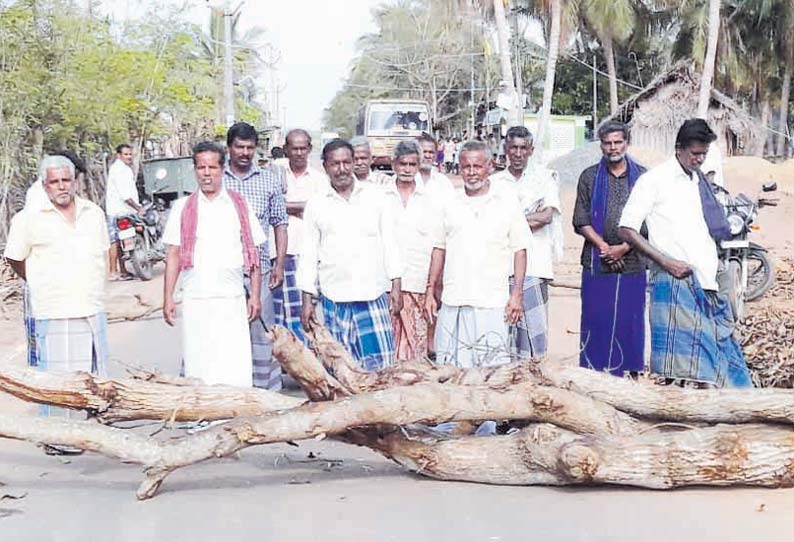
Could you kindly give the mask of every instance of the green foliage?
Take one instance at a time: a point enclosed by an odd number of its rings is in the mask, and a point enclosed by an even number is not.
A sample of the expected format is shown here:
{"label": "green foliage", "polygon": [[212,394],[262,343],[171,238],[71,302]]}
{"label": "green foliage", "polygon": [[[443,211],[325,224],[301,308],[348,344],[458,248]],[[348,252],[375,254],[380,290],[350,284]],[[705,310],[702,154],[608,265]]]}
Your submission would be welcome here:
{"label": "green foliage", "polygon": [[[102,191],[102,156],[124,140],[139,149],[146,142],[158,146],[170,138],[185,144],[214,135],[219,74],[211,59],[204,53],[200,29],[184,21],[179,10],[159,8],[140,23],[127,23],[121,36],[107,21],[91,17],[82,10],[86,3],[73,0],[0,0],[0,178],[0,241],[9,217],[24,200],[24,190],[34,176],[36,163],[43,153],[69,148],[93,165],[96,188],[91,195],[98,197]],[[247,100],[239,105],[243,118],[258,122],[261,112]],[[248,52],[240,63],[248,67],[252,55]]]}

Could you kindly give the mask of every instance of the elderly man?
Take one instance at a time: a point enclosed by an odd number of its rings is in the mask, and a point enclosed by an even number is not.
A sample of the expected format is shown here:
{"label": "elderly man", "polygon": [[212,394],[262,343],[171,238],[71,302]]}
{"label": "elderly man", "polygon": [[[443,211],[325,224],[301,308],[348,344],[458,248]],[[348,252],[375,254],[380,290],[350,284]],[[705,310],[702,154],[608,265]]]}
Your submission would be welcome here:
{"label": "elderly man", "polygon": [[553,278],[553,260],[562,258],[561,206],[556,172],[528,163],[534,151],[532,134],[524,126],[516,126],[508,129],[505,142],[505,151],[509,160],[509,167],[491,178],[495,188],[510,188],[520,201],[532,234],[527,272],[523,286],[523,317],[512,332],[518,356],[535,358],[545,356],[548,348],[548,284]]}
{"label": "elderly man", "polygon": [[[710,145],[717,137],[703,119],[691,119],[683,123],[677,135],[675,157],[652,169],[639,178],[626,203],[620,221],[619,236],[655,264],[651,274],[652,285],[650,315],[651,333],[651,371],[672,381],[683,381],[709,387],[752,387],[749,373],[739,345],[733,336],[733,317],[725,296],[718,292],[717,274],[719,265],[716,243],[729,230],[723,213],[700,170]],[[648,226],[648,241],[639,233],[643,222]]]}
{"label": "elderly man", "polygon": [[386,185],[392,177],[380,171],[372,171],[371,167],[373,161],[371,149],[369,142],[365,136],[358,136],[351,139],[350,142],[354,150],[354,158],[353,171],[357,181],[362,182],[369,182],[375,185]]}
{"label": "elderly man", "polygon": [[420,159],[419,170],[416,176],[416,180],[417,186],[425,186],[430,193],[435,197],[443,199],[450,198],[454,190],[454,186],[447,176],[439,172],[436,167],[436,155],[438,148],[438,143],[430,134],[422,133],[416,140],[422,152]]}
{"label": "elderly man", "polygon": [[424,186],[417,186],[415,177],[418,170],[420,150],[414,141],[402,141],[396,146],[393,157],[394,179],[384,186],[384,192],[392,213],[396,218],[396,228],[398,243],[405,266],[401,282],[402,309],[393,318],[396,357],[398,361],[422,358],[433,354],[432,344],[433,328],[424,310],[430,260],[433,247],[430,231],[437,217],[440,202],[428,193]]}
{"label": "elderly man", "polygon": [[392,364],[394,349],[391,316],[399,313],[401,306],[401,282],[402,264],[395,234],[395,223],[382,190],[370,184],[356,181],[353,174],[353,147],[345,140],[335,139],[325,145],[322,154],[324,168],[330,179],[330,189],[310,200],[305,209],[305,226],[303,247],[298,265],[298,284],[302,292],[302,322],[307,331],[315,320],[315,298],[319,297],[325,324],[339,342],[343,344],[363,368],[372,371]]}
{"label": "elderly man", "polygon": [[285,260],[285,279],[283,285],[274,291],[274,302],[276,323],[290,329],[297,337],[305,342],[301,325],[301,292],[296,281],[296,275],[304,230],[303,215],[307,201],[314,195],[328,190],[328,181],[325,174],[311,167],[308,160],[312,149],[312,138],[304,129],[293,129],[286,134],[284,150],[288,159],[286,170],[286,206],[289,217],[287,250]]}
{"label": "elderly man", "polygon": [[[282,376],[280,364],[272,359],[272,341],[264,326],[272,326],[275,320],[273,291],[281,286],[284,280],[285,253],[287,246],[287,213],[279,171],[257,167],[253,162],[258,142],[258,134],[251,124],[240,122],[230,127],[227,133],[227,146],[229,154],[229,163],[223,172],[224,188],[242,194],[264,232],[272,226],[274,231],[273,243],[276,255],[272,265],[267,245],[260,250],[259,263],[261,282],[259,287],[261,310],[261,317],[251,322],[250,329],[253,365],[253,386],[277,391],[282,388]],[[251,292],[251,284],[246,286]]]}
{"label": "elderly man", "polygon": [[[163,236],[167,248],[163,312],[166,323],[173,326],[176,320],[175,290],[180,276],[182,288],[182,333],[184,368],[185,376],[202,379],[207,384],[224,384],[249,388],[253,382],[251,338],[248,323],[259,318],[261,277],[259,254],[256,247],[264,244],[267,238],[258,219],[241,194],[223,187],[225,151],[212,142],[202,142],[193,148],[193,164],[199,190],[193,194],[175,201]],[[250,276],[250,294],[246,300],[244,273]]]}
{"label": "elderly man", "polygon": [[[478,141],[469,141],[461,148],[460,163],[464,184],[464,191],[456,193],[445,202],[433,235],[434,248],[432,254],[425,302],[428,316],[436,320],[435,347],[438,362],[464,367],[499,364],[510,360],[508,326],[517,324],[522,315],[522,286],[527,262],[527,250],[532,236],[519,203],[509,191],[494,189],[488,177],[491,172],[491,163],[486,144]],[[443,271],[442,306],[437,311],[436,288]],[[511,289],[507,283],[510,276],[515,277],[515,284]]]}
{"label": "elderly man", "polygon": [[645,305],[646,276],[644,259],[618,236],[618,224],[622,211],[635,184],[645,170],[628,156],[629,127],[621,122],[609,121],[598,129],[602,158],[599,163],[584,170],[579,178],[573,220],[574,230],[585,239],[581,255],[582,274],[581,305],[580,366],[621,376],[626,372],[638,373],[644,369]]}
{"label": "elderly man", "polygon": [[[27,282],[35,331],[34,351],[29,353],[29,358],[40,370],[63,372],[79,371],[104,373],[107,356],[106,321],[103,304],[109,242],[104,213],[98,206],[75,195],[75,167],[68,158],[61,156],[47,156],[40,163],[39,173],[48,202],[43,205],[28,205],[12,219],[4,255],[15,272]],[[64,415],[65,411],[53,407],[52,411]]]}
{"label": "elderly man", "polygon": [[126,272],[119,248],[118,229],[116,225],[116,218],[137,213],[142,210],[132,168],[133,160],[132,148],[129,144],[123,143],[116,147],[116,159],[109,169],[106,187],[105,207],[111,244],[109,255],[109,271],[111,280],[130,280],[134,276]]}

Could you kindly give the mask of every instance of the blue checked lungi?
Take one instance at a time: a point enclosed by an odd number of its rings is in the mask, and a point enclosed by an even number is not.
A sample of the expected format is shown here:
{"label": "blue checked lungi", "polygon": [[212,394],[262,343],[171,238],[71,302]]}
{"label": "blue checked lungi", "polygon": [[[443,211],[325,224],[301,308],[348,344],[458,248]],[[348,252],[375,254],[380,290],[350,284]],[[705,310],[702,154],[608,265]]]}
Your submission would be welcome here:
{"label": "blue checked lungi", "polygon": [[628,371],[640,372],[644,370],[646,276],[644,271],[637,273],[601,273],[589,268],[582,268],[581,301],[580,366],[621,376]]}
{"label": "blue checked lungi", "polygon": [[[540,358],[546,355],[548,347],[548,280],[528,276],[524,278],[522,298],[523,302],[523,317],[515,326],[510,326],[510,336],[514,346],[514,351],[520,357]],[[510,281],[511,290],[514,280],[511,276]]]}
{"label": "blue checked lungi", "polygon": [[323,313],[324,323],[335,339],[341,343],[366,370],[373,371],[392,365],[394,357],[394,342],[391,318],[389,311],[387,294],[384,294],[372,301],[336,303],[324,296],[320,296]]}
{"label": "blue checked lungi", "polygon": [[27,345],[27,362],[29,367],[36,367],[38,364],[35,329],[36,331],[35,319],[32,314],[32,308],[29,288],[27,282],[23,282],[23,318],[26,331]]}
{"label": "blue checked lungi", "polygon": [[[272,341],[268,336],[261,321],[257,319],[250,323],[250,330],[252,354],[253,376],[253,386],[279,392],[282,388],[282,373],[280,364],[272,357]],[[263,272],[260,289],[261,319],[271,329],[274,323],[274,289],[272,292],[268,286],[270,272]],[[247,276],[245,280],[246,292],[250,292],[250,281]]]}
{"label": "blue checked lungi", "polygon": [[284,280],[281,286],[273,290],[273,300],[272,304],[275,315],[275,323],[288,329],[300,340],[306,344],[306,340],[303,331],[301,320],[302,296],[296,282],[297,256],[287,255],[285,259],[284,268]]}
{"label": "blue checked lungi", "polygon": [[727,300],[715,292],[705,291],[693,275],[684,279],[676,279],[666,272],[656,270],[651,273],[652,288],[650,312],[651,338],[651,372],[665,377],[713,384],[719,387],[753,387],[747,366],[739,345],[733,336],[734,322]]}
{"label": "blue checked lungi", "polygon": [[[41,371],[62,373],[78,371],[91,372],[100,376],[105,376],[108,356],[107,335],[107,321],[105,313],[98,313],[89,317],[58,319],[36,319],[35,324],[37,369]],[[84,414],[68,409],[43,405],[40,409],[40,413],[45,416],[76,417],[85,418]]]}

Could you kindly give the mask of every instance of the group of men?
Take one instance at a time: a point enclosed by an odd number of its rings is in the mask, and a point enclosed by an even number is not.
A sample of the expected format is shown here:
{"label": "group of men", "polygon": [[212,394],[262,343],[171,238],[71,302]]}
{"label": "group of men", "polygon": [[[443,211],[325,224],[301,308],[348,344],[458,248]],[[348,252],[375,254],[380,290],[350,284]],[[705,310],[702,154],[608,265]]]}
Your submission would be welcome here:
{"label": "group of men", "polygon": [[[371,171],[372,152],[366,139],[332,140],[322,150],[323,173],[308,165],[313,143],[307,131],[296,129],[286,134],[284,166],[260,167],[256,162],[258,135],[252,126],[239,122],[228,130],[226,149],[213,142],[200,143],[192,150],[197,192],[174,202],[164,234],[167,251],[163,310],[166,323],[175,325],[180,286],[185,374],[208,383],[281,389],[282,373],[273,358],[269,330],[275,323],[289,328],[301,341],[319,320],[365,369],[376,370],[403,360],[425,357],[462,367],[498,364],[519,357],[544,357],[548,348],[548,288],[562,248],[560,189],[556,173],[531,162],[533,139],[526,127],[509,128],[504,144],[509,168],[494,174],[488,145],[479,141],[464,142],[459,151],[461,189],[434,167],[438,143],[428,134],[394,148],[392,177]],[[715,136],[703,120],[689,120],[680,128],[674,157],[648,172],[628,156],[629,132],[625,125],[609,122],[598,131],[603,159],[580,176],[573,219],[574,230],[586,239],[582,253],[581,365],[619,375],[644,370],[646,277],[650,278],[651,371],[673,382],[685,381],[707,386],[750,386],[747,367],[732,333],[733,318],[718,287],[719,264],[715,240],[720,218],[710,209],[707,183],[699,169]],[[113,212],[76,195],[75,166],[66,156],[48,156],[41,161],[36,198],[13,218],[4,255],[29,288],[35,336],[30,357],[42,369],[101,371],[108,355],[102,301]],[[140,204],[126,183],[117,188],[118,212],[136,212]],[[130,159],[120,146],[119,161]]]}

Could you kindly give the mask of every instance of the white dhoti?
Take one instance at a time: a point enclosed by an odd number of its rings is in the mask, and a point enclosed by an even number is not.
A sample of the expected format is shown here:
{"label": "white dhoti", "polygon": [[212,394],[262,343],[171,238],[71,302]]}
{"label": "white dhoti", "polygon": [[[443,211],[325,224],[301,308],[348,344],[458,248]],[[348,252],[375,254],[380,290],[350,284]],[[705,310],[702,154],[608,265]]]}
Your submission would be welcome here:
{"label": "white dhoti", "polygon": [[479,308],[467,306],[450,306],[443,303],[437,315],[435,338],[436,359],[440,363],[450,364],[463,368],[497,365],[510,361],[509,327],[505,321],[503,308]]}
{"label": "white dhoti", "polygon": [[234,298],[203,298],[199,299],[187,298],[183,299],[183,348],[185,377],[199,378],[208,385],[221,384],[244,387],[252,387],[252,358],[246,298],[242,295]]}

